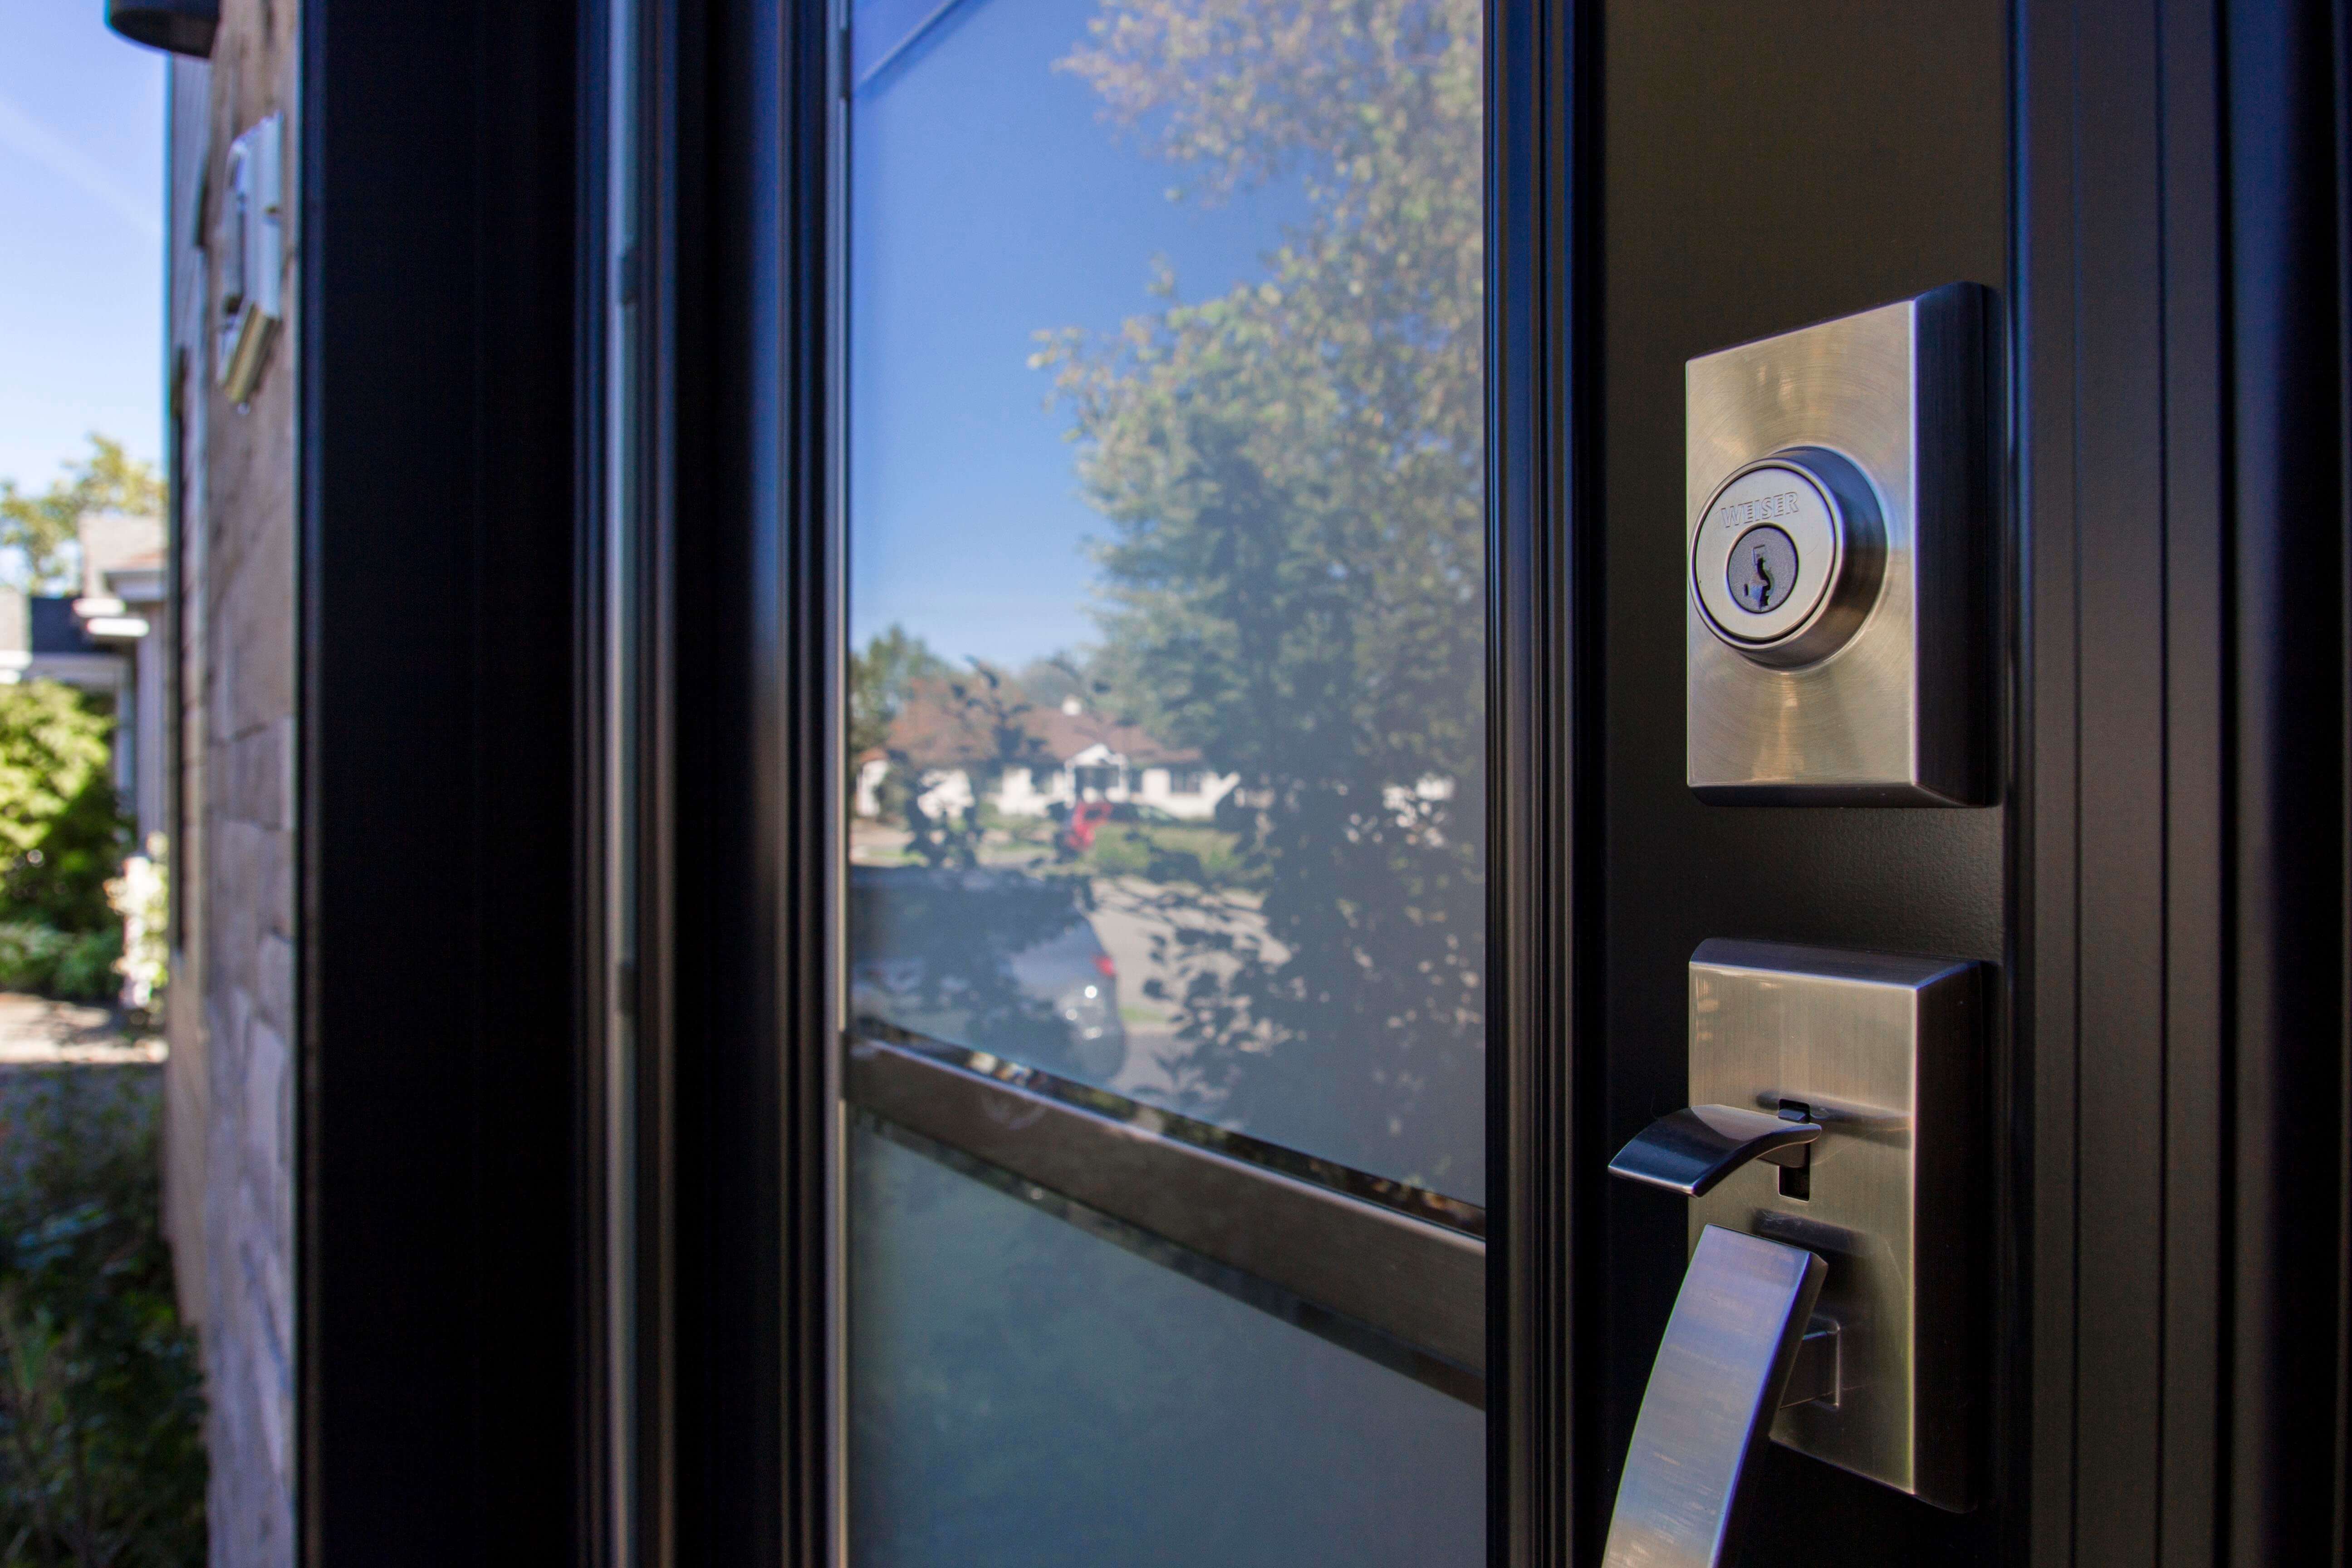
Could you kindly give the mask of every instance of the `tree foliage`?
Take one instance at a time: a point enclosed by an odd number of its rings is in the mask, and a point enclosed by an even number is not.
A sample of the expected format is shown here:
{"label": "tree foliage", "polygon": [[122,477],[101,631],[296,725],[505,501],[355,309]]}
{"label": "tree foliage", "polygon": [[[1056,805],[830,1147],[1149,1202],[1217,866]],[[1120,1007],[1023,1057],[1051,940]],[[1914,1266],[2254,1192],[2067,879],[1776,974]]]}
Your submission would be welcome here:
{"label": "tree foliage", "polygon": [[77,538],[79,521],[87,513],[116,512],[147,516],[161,515],[165,500],[163,480],[153,465],[131,458],[120,442],[92,432],[90,455],[38,495],[24,493],[14,479],[0,479],[0,547],[19,551],[26,563],[27,591],[37,593],[69,591],[78,584]]}
{"label": "tree foliage", "polygon": [[1388,1151],[1384,1164],[1473,1197],[1484,1194],[1477,1119],[1483,1031],[1483,435],[1479,9],[1471,0],[1107,0],[1087,40],[1061,63],[1094,87],[1110,118],[1190,176],[1192,198],[1213,202],[1266,180],[1299,181],[1311,216],[1289,229],[1262,279],[1192,304],[1164,268],[1156,286],[1166,305],[1108,337],[1070,330],[1046,335],[1037,357],[1075,414],[1081,481],[1112,531],[1097,548],[1108,601],[1098,671],[1152,731],[1243,775],[1229,816],[1270,890],[1251,918],[1186,926],[1171,953],[1197,1092],[1245,1122],[1263,1105],[1327,1107],[1332,1140]]}
{"label": "tree foliage", "polygon": [[895,623],[885,631],[872,636],[864,650],[851,648],[848,659],[848,752],[854,770],[863,758],[887,747],[891,726],[904,710],[918,679],[944,676],[950,667],[920,638]]}
{"label": "tree foliage", "polygon": [[[887,752],[890,779],[904,782],[901,794],[892,804],[909,831],[908,851],[929,866],[977,868],[983,837],[985,804],[1011,771],[1047,769],[1055,763],[1031,720],[1038,709],[1018,683],[987,662],[972,658],[969,673],[926,679],[916,685],[929,717],[946,721],[947,733],[929,737],[920,756],[895,743]],[[960,803],[932,797],[927,786],[936,782],[944,763],[961,774],[970,797]]]}

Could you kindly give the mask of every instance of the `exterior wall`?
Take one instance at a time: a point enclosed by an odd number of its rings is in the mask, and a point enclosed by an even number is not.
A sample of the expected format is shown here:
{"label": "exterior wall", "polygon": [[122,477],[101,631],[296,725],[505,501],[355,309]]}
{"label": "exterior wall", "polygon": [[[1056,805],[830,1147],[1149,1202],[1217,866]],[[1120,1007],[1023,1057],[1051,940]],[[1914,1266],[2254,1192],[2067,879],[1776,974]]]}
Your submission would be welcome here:
{"label": "exterior wall", "polygon": [[[129,677],[126,655],[83,637],[65,599],[44,596],[34,598],[19,588],[0,586],[0,685],[26,680],[47,680],[120,698]],[[62,649],[35,629],[45,621],[53,631],[58,624],[46,614],[52,609],[64,610],[63,622],[69,631]]]}
{"label": "exterior wall", "polygon": [[143,853],[151,834],[168,831],[168,705],[170,690],[167,637],[160,623],[161,604],[144,607],[157,615],[157,625],[149,634],[128,645],[131,668],[117,742],[118,754],[128,752],[128,784],[121,805],[134,824],[134,847]]}
{"label": "exterior wall", "polygon": [[169,258],[167,363],[170,497],[167,549],[176,568],[169,625],[178,665],[172,722],[177,799],[170,809],[168,874],[172,884],[171,982],[165,994],[166,1035],[163,1213],[173,1252],[180,1311],[184,1321],[203,1329],[207,1301],[204,1199],[210,1120],[204,1006],[204,910],[195,891],[204,886],[205,837],[202,832],[206,770],[202,712],[204,626],[200,595],[188,590],[200,582],[207,523],[205,353],[202,331],[208,279],[199,230],[209,118],[209,65],[173,56],[168,77],[167,254]]}
{"label": "exterior wall", "polygon": [[[163,622],[164,521],[157,517],[92,513],[79,519],[79,531],[84,576],[73,605],[74,619],[96,647],[120,656],[116,684],[117,724],[114,744],[114,778],[122,807],[134,823],[133,844],[143,848],[151,833],[166,830],[167,802],[165,749],[168,649]],[[150,629],[136,637],[125,634],[121,622],[142,624]]]}
{"label": "exterior wall", "polygon": [[[286,315],[248,406],[228,405],[215,381],[218,276],[202,247],[213,237],[228,142],[265,115],[293,107],[296,7],[283,0],[226,0],[210,63],[174,62],[172,78],[172,358],[179,491],[175,494],[180,778],[173,879],[180,903],[167,1023],[172,1044],[167,1152],[172,1228],[183,1293],[201,1326],[210,1404],[212,1562],[225,1565],[289,1565],[295,1558],[292,1118],[295,1034],[295,378],[296,231],[289,201],[282,294]],[[290,136],[284,174],[289,192],[299,188]]]}
{"label": "exterior wall", "polygon": [[131,798],[126,804],[135,823],[135,847],[143,852],[152,835],[168,832],[168,712],[169,691],[168,650],[161,629],[135,644],[132,689],[134,703],[134,771]]}

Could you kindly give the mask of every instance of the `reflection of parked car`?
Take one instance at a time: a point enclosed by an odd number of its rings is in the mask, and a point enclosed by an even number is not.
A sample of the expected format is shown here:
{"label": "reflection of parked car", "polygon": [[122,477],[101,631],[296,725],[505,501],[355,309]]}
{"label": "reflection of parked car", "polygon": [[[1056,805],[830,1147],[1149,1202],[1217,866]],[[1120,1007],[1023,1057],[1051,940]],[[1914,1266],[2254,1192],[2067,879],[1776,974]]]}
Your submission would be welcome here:
{"label": "reflection of parked car", "polygon": [[853,1014],[1042,1068],[1100,1080],[1124,1064],[1127,1047],[1118,1004],[1115,967],[1079,903],[1074,884],[1012,870],[852,867],[848,902],[851,1004]]}

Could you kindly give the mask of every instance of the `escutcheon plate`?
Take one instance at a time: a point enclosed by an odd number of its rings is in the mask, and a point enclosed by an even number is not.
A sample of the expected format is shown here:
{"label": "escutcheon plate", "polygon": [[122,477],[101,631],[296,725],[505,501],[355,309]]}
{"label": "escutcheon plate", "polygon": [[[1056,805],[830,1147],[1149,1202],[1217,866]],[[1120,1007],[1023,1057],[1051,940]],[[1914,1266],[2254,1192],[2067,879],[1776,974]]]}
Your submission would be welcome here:
{"label": "escutcheon plate", "polygon": [[1813,1145],[1808,1197],[1783,1196],[1780,1167],[1751,1163],[1688,1206],[1691,1247],[1710,1224],[1815,1251],[1829,1266],[1815,1312],[1838,1322],[1843,1342],[1838,1402],[1784,1408],[1771,1429],[1775,1441],[1954,1510],[1971,1507],[1975,1377],[1969,1302],[1971,1248],[1990,1182],[1975,1134],[1981,965],[1969,962],[1829,951],[1769,943],[1708,941],[1689,963],[1689,1102],[1772,1110],[1800,1100],[1824,1131]]}

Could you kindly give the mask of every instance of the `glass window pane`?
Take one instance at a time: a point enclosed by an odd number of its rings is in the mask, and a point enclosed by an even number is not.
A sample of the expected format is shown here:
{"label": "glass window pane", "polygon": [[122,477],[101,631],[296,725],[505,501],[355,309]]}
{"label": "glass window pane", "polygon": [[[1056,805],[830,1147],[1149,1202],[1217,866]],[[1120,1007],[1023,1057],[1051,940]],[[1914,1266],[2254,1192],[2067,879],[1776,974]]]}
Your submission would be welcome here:
{"label": "glass window pane", "polygon": [[[1483,1202],[1482,626],[1478,41],[1475,4],[1412,0],[866,0],[852,12],[847,515],[850,625],[849,994],[856,1023],[983,1050],[1364,1169]],[[1484,1422],[1476,1409],[1117,1243],[1045,1197],[860,1124],[849,1147],[849,1543],[858,1564],[1482,1562]]]}
{"label": "glass window pane", "polygon": [[1008,1057],[1329,1159],[1483,1204],[1483,612],[1479,10],[1472,0],[970,0],[937,15],[911,0],[873,0],[853,13],[848,500],[851,639],[851,1004],[856,1016]]}
{"label": "glass window pane", "polygon": [[1102,1568],[1102,1564],[1465,1568],[1484,1563],[1483,1416],[1475,1410],[860,1128],[851,1137],[850,1541],[856,1568]]}

